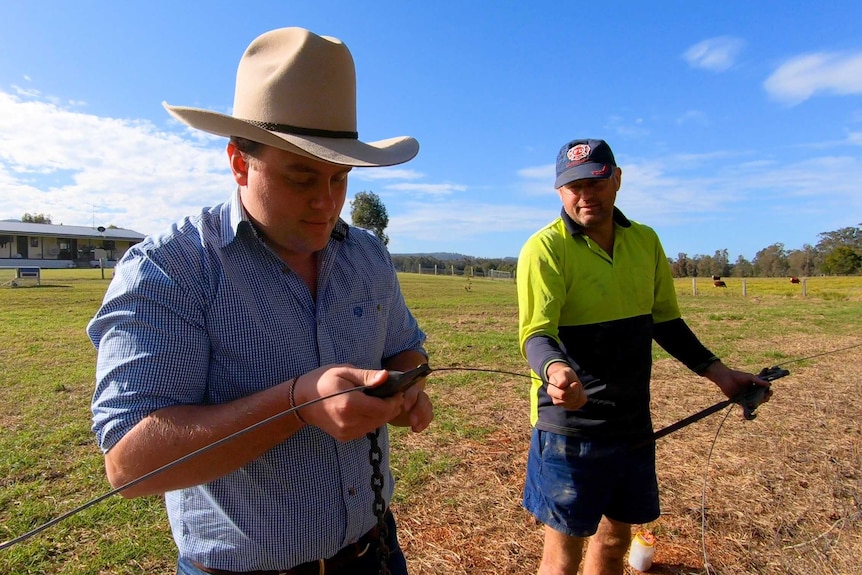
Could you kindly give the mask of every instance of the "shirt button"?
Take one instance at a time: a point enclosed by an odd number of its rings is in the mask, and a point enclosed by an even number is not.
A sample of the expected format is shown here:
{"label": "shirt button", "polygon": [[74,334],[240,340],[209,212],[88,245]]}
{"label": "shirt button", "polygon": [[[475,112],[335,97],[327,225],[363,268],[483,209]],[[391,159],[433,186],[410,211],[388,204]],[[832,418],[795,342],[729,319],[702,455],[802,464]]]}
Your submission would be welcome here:
{"label": "shirt button", "polygon": [[348,488],[348,494],[351,496],[355,496],[356,494],[356,489],[352,486]]}

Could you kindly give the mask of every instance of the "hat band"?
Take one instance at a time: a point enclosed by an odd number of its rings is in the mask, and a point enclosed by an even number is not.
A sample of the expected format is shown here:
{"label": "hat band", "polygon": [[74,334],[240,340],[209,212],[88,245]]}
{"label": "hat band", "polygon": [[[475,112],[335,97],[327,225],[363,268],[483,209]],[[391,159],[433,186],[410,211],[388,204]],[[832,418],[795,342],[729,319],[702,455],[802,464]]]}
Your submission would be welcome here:
{"label": "hat band", "polygon": [[242,120],[269,131],[284,133],[295,135],[349,139],[358,139],[358,132],[354,131],[339,131],[320,129],[306,128],[284,124],[272,123],[249,120]]}

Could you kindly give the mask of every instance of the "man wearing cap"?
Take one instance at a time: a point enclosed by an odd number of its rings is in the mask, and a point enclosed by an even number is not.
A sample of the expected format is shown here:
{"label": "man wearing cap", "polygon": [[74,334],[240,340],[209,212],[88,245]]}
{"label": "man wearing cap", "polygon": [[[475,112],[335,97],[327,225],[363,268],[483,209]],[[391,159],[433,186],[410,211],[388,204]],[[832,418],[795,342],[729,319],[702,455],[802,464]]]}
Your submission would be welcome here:
{"label": "man wearing cap", "polygon": [[623,560],[631,539],[631,525],[651,522],[660,516],[654,442],[633,450],[632,446],[651,437],[650,396],[651,348],[653,339],[692,370],[716,383],[723,393],[732,398],[750,384],[769,385],[752,374],[729,369],[697,339],[680,316],[670,268],[657,235],[651,228],[628,219],[614,204],[623,176],[606,141],[584,138],[566,143],[557,155],[555,187],[562,203],[561,216],[530,237],[523,247],[518,260],[519,344],[536,378],[531,388],[531,422],[533,426],[523,506],[546,526],[540,575],[576,574],[581,562],[584,539],[591,536],[584,565],[584,575],[623,574]]}
{"label": "man wearing cap", "polygon": [[[114,278],[87,331],[98,351],[92,427],[105,454],[106,473],[113,487],[123,486],[222,439],[268,420],[223,444],[171,466],[122,491],[128,497],[164,493],[172,531],[179,550],[178,574],[348,574],[407,573],[388,505],[393,492],[387,423],[424,430],[434,415],[422,384],[383,400],[361,393],[334,393],[383,384],[390,370],[406,371],[426,362],[424,335],[404,301],[392,262],[384,245],[372,235],[339,219],[351,167],[396,165],[412,159],[419,144],[408,136],[364,144],[357,135],[354,63],[344,43],[296,27],[269,31],[253,41],[239,61],[233,115],[164,104],[172,116],[195,128],[230,138],[226,152],[237,189],[225,203],[209,208],[134,246],[116,266]],[[278,418],[295,405],[303,409]]]}

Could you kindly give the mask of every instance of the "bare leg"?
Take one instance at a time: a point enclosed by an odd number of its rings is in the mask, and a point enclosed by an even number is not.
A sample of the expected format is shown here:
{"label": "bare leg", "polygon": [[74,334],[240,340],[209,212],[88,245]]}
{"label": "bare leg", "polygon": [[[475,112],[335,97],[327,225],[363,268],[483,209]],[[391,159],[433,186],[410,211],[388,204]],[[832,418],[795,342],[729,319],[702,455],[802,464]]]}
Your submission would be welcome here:
{"label": "bare leg", "polygon": [[565,535],[545,525],[545,531],[543,555],[538,575],[576,575],[581,562],[584,539]]}
{"label": "bare leg", "polygon": [[590,539],[587,550],[584,567],[584,575],[622,575],[624,571],[624,558],[631,541],[631,525],[611,520],[603,516],[596,533]]}

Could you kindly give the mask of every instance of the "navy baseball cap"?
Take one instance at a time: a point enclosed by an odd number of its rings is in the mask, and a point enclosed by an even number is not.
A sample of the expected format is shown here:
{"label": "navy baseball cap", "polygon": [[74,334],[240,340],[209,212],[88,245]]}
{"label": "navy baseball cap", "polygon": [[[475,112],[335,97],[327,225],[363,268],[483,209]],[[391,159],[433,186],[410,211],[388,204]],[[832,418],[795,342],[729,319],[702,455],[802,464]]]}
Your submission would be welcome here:
{"label": "navy baseball cap", "polygon": [[609,146],[604,140],[596,139],[580,139],[568,142],[559,151],[556,163],[556,177],[555,188],[559,188],[573,181],[580,179],[608,178],[613,174],[616,164],[614,156]]}

